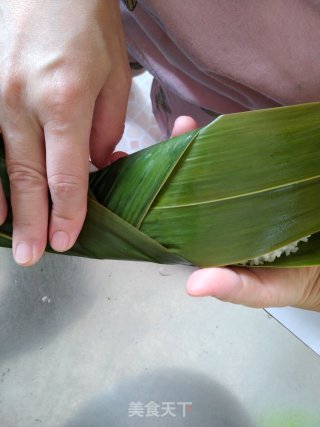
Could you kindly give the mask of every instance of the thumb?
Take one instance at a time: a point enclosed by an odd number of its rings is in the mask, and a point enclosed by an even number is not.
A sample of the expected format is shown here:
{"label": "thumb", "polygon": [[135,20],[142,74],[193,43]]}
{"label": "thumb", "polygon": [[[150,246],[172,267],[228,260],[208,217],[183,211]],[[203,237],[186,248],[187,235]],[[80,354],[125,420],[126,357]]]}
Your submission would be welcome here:
{"label": "thumb", "polygon": [[239,304],[251,307],[266,307],[293,306],[313,310],[320,310],[320,269],[317,267],[284,269],[262,268],[253,268],[233,267],[231,268],[207,268],[194,272],[189,278],[187,282],[186,287],[188,294],[192,296],[213,296],[223,301]]}

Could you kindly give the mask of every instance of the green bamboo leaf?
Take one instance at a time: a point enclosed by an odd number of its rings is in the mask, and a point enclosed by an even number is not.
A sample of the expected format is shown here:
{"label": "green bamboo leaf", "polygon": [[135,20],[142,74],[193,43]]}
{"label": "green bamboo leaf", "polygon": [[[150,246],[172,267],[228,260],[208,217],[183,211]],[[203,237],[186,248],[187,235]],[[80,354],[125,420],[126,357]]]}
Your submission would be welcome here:
{"label": "green bamboo leaf", "polygon": [[[280,248],[309,234],[313,234],[311,241],[302,245],[298,252],[269,265],[285,266],[320,265],[320,196],[320,102],[301,105],[249,112],[222,116],[209,125],[201,129],[141,151],[116,162],[108,168],[91,175],[88,213],[84,228],[75,246],[68,254],[87,257],[142,260],[169,263],[190,263],[200,266],[233,264],[251,259]],[[11,222],[10,218],[0,229],[0,245],[9,246],[11,237]],[[0,154],[0,171],[2,179],[6,179],[5,167]]]}
{"label": "green bamboo leaf", "polygon": [[274,250],[307,235],[320,231],[320,199],[319,195],[320,171],[320,103],[228,115],[220,118],[200,131],[188,153],[188,158],[171,178],[170,183],[159,195],[142,224],[141,230],[173,251],[177,251],[195,264],[203,266],[232,264],[244,261]]}
{"label": "green bamboo leaf", "polygon": [[78,256],[100,259],[116,259],[121,260],[126,259],[130,260],[156,262],[168,264],[191,264],[177,254],[171,253],[157,242],[153,240],[100,204],[89,198],[88,201],[88,211],[85,223],[82,231],[76,243],[72,249],[65,254],[69,255]]}
{"label": "green bamboo leaf", "polygon": [[156,145],[149,149],[143,151],[143,155],[139,152],[117,161],[104,170],[91,174],[90,179],[90,189],[99,202],[120,216],[134,226],[139,227],[160,190],[176,167],[188,148],[193,142],[199,131],[197,130],[173,139],[166,143]]}
{"label": "green bamboo leaf", "polygon": [[9,248],[13,247],[12,246],[12,240],[10,236],[4,233],[0,233],[0,247]]}
{"label": "green bamboo leaf", "polygon": [[[320,179],[311,185],[297,186],[297,188],[271,190],[266,192],[246,195],[242,197],[216,201],[208,203],[184,206],[180,205],[162,209],[155,208],[150,211],[143,224],[141,230],[160,242],[171,251],[180,253],[184,258],[191,260],[193,264],[203,266],[233,264],[245,261],[275,250],[302,237],[320,231],[320,198],[315,198],[315,192],[319,189]],[[296,203],[292,200],[292,191],[295,195]]]}
{"label": "green bamboo leaf", "polygon": [[12,244],[12,216],[10,211],[9,210],[8,216],[4,224],[1,225],[0,230],[0,247],[11,248]]}
{"label": "green bamboo leaf", "polygon": [[[144,261],[157,262],[169,264],[190,264],[178,255],[170,253],[157,242],[148,237],[103,206],[96,203],[95,196],[90,187],[88,202],[88,211],[85,223],[82,231],[76,243],[72,249],[63,254],[74,256],[78,256],[99,259],[127,259],[139,261]],[[8,217],[4,224],[0,227],[0,247],[12,248],[12,218],[11,211],[9,211]],[[9,202],[9,182],[5,165],[5,161],[3,140],[1,138],[0,143],[0,175],[3,186]],[[181,149],[184,149],[182,144],[188,145],[188,138],[181,143]],[[45,251],[51,252],[55,252],[48,246]],[[175,149],[169,151],[170,153],[179,151]],[[91,174],[93,179],[95,174]]]}
{"label": "green bamboo leaf", "polygon": [[[158,193],[157,197],[145,216],[140,229],[174,253],[178,253],[196,265],[202,266],[238,263],[275,250],[300,238],[320,230],[319,206],[320,152],[320,110],[319,103],[229,115],[220,118],[194,135],[188,148],[182,155]],[[136,154],[134,161],[129,157],[113,165],[113,175],[121,178],[121,186],[111,178],[112,194],[103,201],[116,213],[130,221],[131,204],[126,205],[127,195],[133,194],[137,205],[145,203],[144,193],[150,184],[148,174],[144,174],[143,159],[155,158],[154,168],[161,164],[162,159],[161,150],[166,148],[167,142],[158,146],[157,156],[153,156],[153,147]],[[111,202],[122,200],[122,204]]]}
{"label": "green bamboo leaf", "polygon": [[320,143],[319,139],[320,131],[320,103],[311,103],[302,105],[255,111],[221,116],[199,132],[196,138],[196,142],[188,154],[188,160],[182,163],[178,174],[171,180],[169,191],[163,192],[157,203],[162,206],[173,205],[178,200],[185,204],[209,201],[213,198],[219,199],[275,188],[291,182],[299,181],[320,175],[319,159],[320,155]]}
{"label": "green bamboo leaf", "polygon": [[[5,156],[3,140],[0,134],[0,178],[3,189],[9,205],[10,207],[10,198],[9,200],[10,192],[10,188],[9,181],[6,169],[5,160]],[[10,209],[9,210],[8,216],[4,224],[0,228],[0,247],[11,248],[12,244],[12,217]]]}

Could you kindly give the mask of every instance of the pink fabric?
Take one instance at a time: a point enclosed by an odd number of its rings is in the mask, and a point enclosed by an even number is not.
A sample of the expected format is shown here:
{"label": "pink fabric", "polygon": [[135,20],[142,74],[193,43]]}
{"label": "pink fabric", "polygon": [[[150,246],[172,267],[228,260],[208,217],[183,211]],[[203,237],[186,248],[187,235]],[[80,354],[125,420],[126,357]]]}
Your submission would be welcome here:
{"label": "pink fabric", "polygon": [[178,99],[196,107],[202,108],[201,112],[208,110],[221,114],[260,108],[265,108],[288,104],[320,100],[320,9],[319,2],[315,0],[270,0],[266,2],[256,2],[249,0],[139,0],[135,11],[129,13],[122,4],[123,19],[129,52],[147,69],[153,74],[157,82],[171,100]]}

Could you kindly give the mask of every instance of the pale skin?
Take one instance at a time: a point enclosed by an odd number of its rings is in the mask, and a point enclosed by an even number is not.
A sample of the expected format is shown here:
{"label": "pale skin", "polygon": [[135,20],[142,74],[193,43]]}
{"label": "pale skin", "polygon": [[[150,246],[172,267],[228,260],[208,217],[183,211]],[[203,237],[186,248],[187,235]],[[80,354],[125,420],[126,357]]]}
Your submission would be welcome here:
{"label": "pale skin", "polygon": [[[95,166],[102,167],[112,159],[112,153],[123,132],[130,84],[130,75],[118,8],[118,2],[114,0],[76,0],[53,1],[49,0],[8,0],[0,3],[0,124],[5,143],[6,159],[10,179],[13,215],[13,254],[17,263],[23,266],[33,265],[41,258],[48,239],[53,249],[62,252],[72,247],[82,227],[86,213],[88,180],[88,162],[89,154]],[[213,296],[221,300],[254,307],[280,306],[289,305],[314,310],[320,310],[320,268],[289,269],[208,268],[196,271],[190,277],[186,285],[188,293],[193,296]],[[182,117],[177,120],[172,135],[181,134],[198,126],[191,117]],[[0,224],[6,219],[7,208],[0,184]],[[48,203],[49,192],[52,200],[52,207],[49,212]]]}
{"label": "pale skin", "polygon": [[[123,133],[127,103],[131,80],[117,0],[57,0],[8,0],[0,3],[0,123],[5,143],[6,160],[11,186],[13,217],[13,254],[17,263],[24,266],[33,265],[42,256],[48,239],[53,249],[63,252],[72,247],[82,227],[86,213],[88,180],[88,160],[90,155],[93,163],[98,167],[105,165]],[[2,189],[0,189],[0,224],[5,220],[7,210]],[[50,191],[53,207],[48,211],[48,197]]]}

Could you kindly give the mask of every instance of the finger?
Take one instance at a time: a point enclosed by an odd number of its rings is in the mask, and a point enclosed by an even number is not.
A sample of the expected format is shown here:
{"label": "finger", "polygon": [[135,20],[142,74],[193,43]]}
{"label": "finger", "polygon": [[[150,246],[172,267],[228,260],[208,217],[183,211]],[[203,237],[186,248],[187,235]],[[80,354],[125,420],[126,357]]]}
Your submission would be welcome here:
{"label": "finger", "polygon": [[121,158],[126,157],[128,154],[125,152],[121,151],[117,151],[113,153],[112,154],[110,158],[110,163],[112,163],[116,161]]}
{"label": "finger", "polygon": [[172,137],[178,136],[184,133],[188,132],[197,128],[198,126],[195,120],[192,118],[188,116],[181,116],[176,119],[172,132]]}
{"label": "finger", "polygon": [[194,296],[213,296],[221,300],[252,307],[296,306],[302,297],[304,288],[301,279],[300,269],[278,269],[262,268],[252,269],[240,268],[208,268],[196,271],[190,277],[187,282],[186,287],[188,294]]}
{"label": "finger", "polygon": [[48,215],[48,202],[47,185],[45,169],[45,159],[43,147],[43,138],[41,130],[32,120],[22,118],[18,123],[11,124],[8,120],[3,127],[3,131],[6,153],[6,162],[10,182],[11,194],[11,200],[13,215],[13,254],[17,263],[24,266],[29,266],[35,263],[42,255],[46,245],[47,237]]}
{"label": "finger", "polygon": [[94,111],[90,141],[90,154],[92,163],[99,168],[107,165],[110,157],[116,145],[120,140],[123,134],[128,100],[131,82],[131,77],[129,77],[129,70],[125,68],[119,73],[114,72],[110,75],[104,87],[97,98]]}
{"label": "finger", "polygon": [[48,120],[44,125],[46,152],[47,177],[52,203],[49,230],[49,238],[52,248],[61,253],[71,248],[75,242],[81,230],[86,214],[87,205],[88,175],[89,142],[93,105],[78,106],[70,111],[63,111],[69,102],[63,103],[62,112],[53,120]]}
{"label": "finger", "polygon": [[4,222],[6,218],[7,214],[7,205],[6,201],[5,196],[1,182],[0,180],[0,224],[1,226]]}

